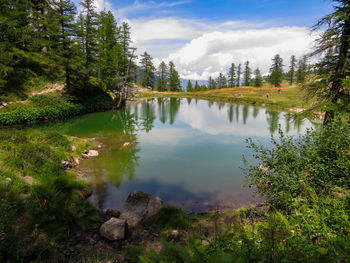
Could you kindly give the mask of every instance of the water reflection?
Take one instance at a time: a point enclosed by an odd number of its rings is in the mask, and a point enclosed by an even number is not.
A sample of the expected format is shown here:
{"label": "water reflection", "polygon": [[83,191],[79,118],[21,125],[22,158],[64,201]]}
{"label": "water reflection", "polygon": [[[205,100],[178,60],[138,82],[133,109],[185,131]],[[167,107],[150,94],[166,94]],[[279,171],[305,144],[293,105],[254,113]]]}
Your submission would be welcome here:
{"label": "water reflection", "polygon": [[251,190],[242,188],[244,181],[241,169],[242,164],[241,159],[242,154],[251,155],[245,144],[246,137],[252,137],[268,144],[270,136],[276,133],[280,125],[289,135],[297,135],[304,132],[306,127],[313,127],[308,120],[294,120],[287,114],[252,106],[190,99],[166,98],[158,98],[137,103],[130,104],[126,110],[91,114],[53,124],[42,125],[35,128],[58,130],[73,136],[86,137],[95,137],[105,145],[98,158],[93,158],[83,161],[80,168],[85,171],[94,187],[94,192],[91,200],[100,209],[115,208],[120,209],[130,191],[139,190],[158,195],[166,202],[183,206],[186,210],[199,212],[219,206],[224,207],[235,207],[252,204]]}

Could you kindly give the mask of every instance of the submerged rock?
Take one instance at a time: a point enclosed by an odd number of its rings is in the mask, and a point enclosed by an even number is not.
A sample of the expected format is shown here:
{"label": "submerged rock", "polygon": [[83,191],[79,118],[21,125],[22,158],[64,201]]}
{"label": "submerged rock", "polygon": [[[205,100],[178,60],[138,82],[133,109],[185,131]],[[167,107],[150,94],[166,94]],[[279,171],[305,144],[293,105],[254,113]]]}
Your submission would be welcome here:
{"label": "submerged rock", "polygon": [[118,219],[113,217],[100,226],[100,235],[104,238],[110,241],[123,240],[125,237],[125,231],[126,221],[122,219]]}
{"label": "submerged rock", "polygon": [[159,197],[148,194],[140,191],[131,192],[128,197],[125,203],[121,214],[119,218],[121,219],[125,219],[127,223],[128,228],[131,229],[137,227],[137,226],[146,222],[157,214],[164,205],[162,201]]}

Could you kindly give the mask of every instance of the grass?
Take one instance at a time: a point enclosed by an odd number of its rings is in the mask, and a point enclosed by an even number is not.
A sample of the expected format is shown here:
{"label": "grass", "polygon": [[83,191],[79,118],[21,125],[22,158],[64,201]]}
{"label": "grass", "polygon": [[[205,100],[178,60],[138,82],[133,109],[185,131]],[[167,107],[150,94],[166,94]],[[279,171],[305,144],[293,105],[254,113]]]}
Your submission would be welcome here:
{"label": "grass", "polygon": [[[220,89],[195,92],[160,92],[156,91],[148,92],[144,92],[139,96],[146,97],[174,97],[187,98],[202,99],[220,101],[238,103],[248,103],[284,109],[299,108],[304,108],[309,106],[312,102],[305,102],[304,99],[305,94],[301,87],[295,86],[290,87],[288,83],[283,83],[281,89],[281,93],[278,93],[278,89],[266,83],[263,87],[241,87]],[[266,94],[269,93],[269,100],[266,99]]]}
{"label": "grass", "polygon": [[[39,261],[48,254],[54,252],[58,243],[69,239],[70,233],[75,230],[85,230],[94,228],[98,218],[97,213],[90,203],[80,197],[86,186],[86,182],[78,180],[75,174],[64,169],[61,160],[72,160],[76,152],[72,152],[73,143],[78,149],[90,148],[90,142],[86,140],[80,140],[74,137],[74,142],[69,138],[56,132],[43,132],[27,130],[4,129],[0,131],[0,237],[0,262],[7,262]],[[31,184],[27,182],[30,177]]]}

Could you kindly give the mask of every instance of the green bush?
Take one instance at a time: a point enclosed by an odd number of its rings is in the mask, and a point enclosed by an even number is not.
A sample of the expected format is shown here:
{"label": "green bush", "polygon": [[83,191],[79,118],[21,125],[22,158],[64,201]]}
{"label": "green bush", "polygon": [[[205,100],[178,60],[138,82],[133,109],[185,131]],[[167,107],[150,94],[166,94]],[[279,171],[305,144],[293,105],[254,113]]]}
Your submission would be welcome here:
{"label": "green bush", "polygon": [[65,103],[61,103],[63,104],[58,104],[54,106],[46,106],[42,108],[22,108],[9,112],[4,112],[0,113],[0,125],[8,126],[40,121],[61,119],[81,114],[85,111],[83,106],[79,104]]}
{"label": "green bush", "polygon": [[350,148],[350,123],[343,124],[341,120],[337,120],[320,131],[308,130],[305,135],[297,140],[289,136],[285,136],[281,130],[279,140],[272,138],[272,142],[273,148],[269,149],[248,139],[249,147],[256,151],[253,157],[259,161],[259,165],[253,165],[246,169],[246,174],[251,186],[256,186],[260,195],[267,197],[268,202],[276,208],[286,211],[290,211],[293,207],[292,199],[302,196],[305,185],[310,186],[319,195],[330,191],[334,186],[350,189],[350,156],[349,152]]}

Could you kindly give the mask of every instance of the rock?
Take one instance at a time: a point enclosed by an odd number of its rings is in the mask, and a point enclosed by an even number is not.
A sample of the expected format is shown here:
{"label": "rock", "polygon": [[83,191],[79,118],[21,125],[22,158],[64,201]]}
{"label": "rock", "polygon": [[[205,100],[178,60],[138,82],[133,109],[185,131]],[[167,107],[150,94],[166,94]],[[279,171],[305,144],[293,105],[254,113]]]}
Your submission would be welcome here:
{"label": "rock", "polygon": [[65,169],[69,169],[72,168],[72,165],[70,161],[68,160],[62,160],[61,162]]}
{"label": "rock", "polygon": [[112,218],[100,226],[100,235],[104,238],[110,241],[123,240],[125,237],[125,231],[126,221],[122,219]]}
{"label": "rock", "polygon": [[167,234],[167,240],[169,241],[173,240],[174,241],[178,241],[180,237],[180,232],[177,230],[176,229],[169,231]]}
{"label": "rock", "polygon": [[87,153],[88,156],[86,157],[97,157],[99,154],[97,150],[89,150],[88,155]]}
{"label": "rock", "polygon": [[123,147],[127,147],[131,145],[131,143],[129,142],[125,142],[123,145]]}
{"label": "rock", "polygon": [[76,147],[74,144],[72,147],[72,152],[75,152],[77,148]]}
{"label": "rock", "polygon": [[82,160],[78,157],[76,157],[75,156],[74,161],[78,166],[80,164],[80,160]]}
{"label": "rock", "polygon": [[119,218],[121,213],[120,211],[112,209],[107,209],[105,213],[106,217],[109,218],[113,218],[111,217],[118,218]]}
{"label": "rock", "polygon": [[82,155],[84,158],[97,157],[99,154],[97,150],[91,150],[87,151],[83,151],[82,154]]}
{"label": "rock", "polygon": [[159,197],[148,194],[140,191],[131,192],[128,197],[125,203],[121,214],[119,219],[125,219],[127,223],[128,229],[132,229],[146,222],[157,214],[163,206],[163,202]]}
{"label": "rock", "polygon": [[98,148],[101,149],[102,147],[102,145],[98,145]]}

